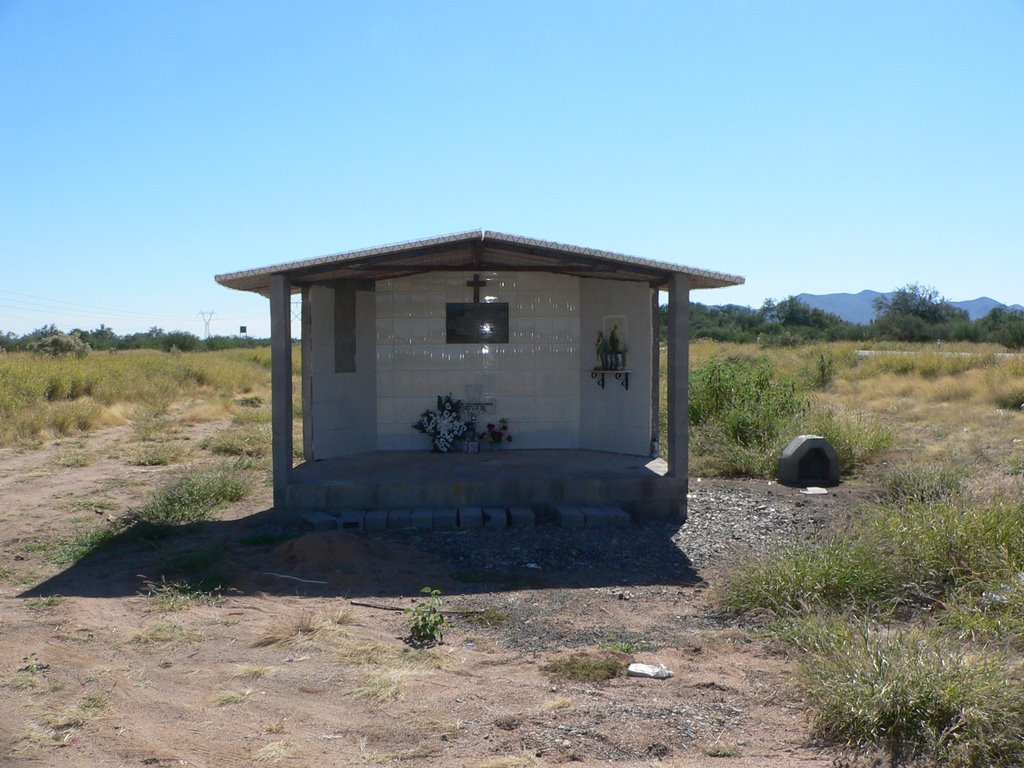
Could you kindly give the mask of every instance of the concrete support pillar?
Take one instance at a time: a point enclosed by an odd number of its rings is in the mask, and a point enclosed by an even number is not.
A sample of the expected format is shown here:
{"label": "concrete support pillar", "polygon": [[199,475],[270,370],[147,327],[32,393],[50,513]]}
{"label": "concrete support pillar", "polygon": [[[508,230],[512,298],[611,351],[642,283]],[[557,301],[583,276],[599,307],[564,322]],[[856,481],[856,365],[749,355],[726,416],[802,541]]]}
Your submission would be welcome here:
{"label": "concrete support pillar", "polygon": [[669,475],[683,480],[688,477],[688,386],[689,352],[688,317],[689,301],[689,277],[678,273],[672,276],[669,286],[668,323],[667,387],[668,453]]}
{"label": "concrete support pillar", "polygon": [[313,414],[312,397],[312,332],[313,324],[312,320],[311,293],[309,287],[303,287],[301,293],[301,384],[303,457],[305,461],[315,460],[314,449],[312,414]]}
{"label": "concrete support pillar", "polygon": [[652,383],[651,394],[651,416],[652,446],[655,440],[660,440],[660,413],[661,409],[660,396],[660,348],[661,344],[660,331],[660,314],[659,291],[656,287],[651,290],[652,335],[651,358]]}
{"label": "concrete support pillar", "polygon": [[272,455],[274,502],[275,510],[287,507],[287,489],[291,473],[293,445],[292,429],[293,421],[291,313],[291,283],[286,275],[273,275],[270,279],[271,339],[272,430]]}

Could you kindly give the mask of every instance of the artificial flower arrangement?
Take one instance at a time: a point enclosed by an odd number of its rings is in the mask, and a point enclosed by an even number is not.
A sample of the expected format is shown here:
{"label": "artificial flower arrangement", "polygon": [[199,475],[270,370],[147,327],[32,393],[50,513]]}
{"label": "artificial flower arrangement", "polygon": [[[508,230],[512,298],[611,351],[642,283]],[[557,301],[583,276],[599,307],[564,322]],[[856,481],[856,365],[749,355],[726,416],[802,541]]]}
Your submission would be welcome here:
{"label": "artificial flower arrangement", "polygon": [[488,441],[496,446],[504,442],[512,442],[512,438],[510,432],[507,418],[501,418],[496,424],[492,423],[488,423],[484,431],[478,434],[479,441]]}
{"label": "artificial flower arrangement", "polygon": [[418,422],[412,425],[414,429],[425,434],[430,435],[433,439],[433,450],[437,452],[446,453],[450,451],[456,442],[466,434],[467,428],[461,417],[462,402],[453,398],[451,394],[443,397],[439,395],[437,399],[437,411],[427,410],[422,413]]}

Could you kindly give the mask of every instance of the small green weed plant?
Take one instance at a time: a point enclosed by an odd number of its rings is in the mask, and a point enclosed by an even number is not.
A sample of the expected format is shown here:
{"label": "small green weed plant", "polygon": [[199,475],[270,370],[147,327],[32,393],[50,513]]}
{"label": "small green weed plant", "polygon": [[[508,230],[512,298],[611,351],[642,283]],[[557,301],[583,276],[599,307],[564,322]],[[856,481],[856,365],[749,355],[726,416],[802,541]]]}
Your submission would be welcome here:
{"label": "small green weed plant", "polygon": [[409,642],[413,645],[424,647],[443,643],[443,633],[447,622],[442,612],[442,606],[441,591],[430,587],[424,587],[419,591],[426,596],[424,600],[415,606],[406,609],[410,631]]}

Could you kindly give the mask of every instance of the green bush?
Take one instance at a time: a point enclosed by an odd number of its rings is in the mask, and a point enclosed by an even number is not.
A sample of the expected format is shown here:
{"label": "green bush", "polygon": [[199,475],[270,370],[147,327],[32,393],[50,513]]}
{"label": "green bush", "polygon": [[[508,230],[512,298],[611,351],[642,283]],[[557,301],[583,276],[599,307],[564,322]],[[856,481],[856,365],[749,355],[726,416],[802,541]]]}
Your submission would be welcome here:
{"label": "green bush", "polygon": [[794,422],[808,407],[809,397],[792,378],[777,374],[767,359],[721,359],[715,358],[694,369],[690,378],[688,415],[695,452],[703,454],[715,470],[725,474],[762,475],[772,473],[779,454],[787,441],[785,435]]}
{"label": "green bush", "polygon": [[26,347],[27,351],[55,357],[72,356],[80,358],[87,356],[91,351],[90,345],[81,339],[78,334],[68,334],[57,332],[28,343]]}

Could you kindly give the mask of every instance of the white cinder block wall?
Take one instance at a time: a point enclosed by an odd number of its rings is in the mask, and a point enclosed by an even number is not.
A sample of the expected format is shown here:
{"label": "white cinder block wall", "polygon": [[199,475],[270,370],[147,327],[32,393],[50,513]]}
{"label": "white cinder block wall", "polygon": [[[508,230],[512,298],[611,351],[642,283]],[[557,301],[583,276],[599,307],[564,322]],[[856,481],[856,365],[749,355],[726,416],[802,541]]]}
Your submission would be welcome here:
{"label": "white cinder block wall", "polygon": [[382,450],[425,450],[430,440],[410,427],[425,409],[435,409],[437,395],[450,393],[459,400],[467,400],[467,384],[482,387],[484,399],[495,400],[496,412],[481,419],[508,418],[513,441],[508,448],[579,448],[580,425],[580,282],[577,278],[543,273],[481,272],[488,285],[481,289],[480,300],[509,302],[509,344],[445,344],[445,303],[473,301],[473,290],[465,284],[473,273],[433,273],[380,281],[376,283],[377,421],[378,447]]}
{"label": "white cinder block wall", "polygon": [[[593,279],[582,279],[580,285],[581,325],[583,332],[581,363],[580,443],[581,449],[606,451],[645,456],[649,454],[652,436],[651,394],[652,380],[651,350],[653,339],[651,289],[646,284]],[[597,334],[604,328],[604,317],[625,316],[627,324],[623,341],[628,347],[625,363],[630,371],[628,392],[611,372],[605,374],[605,388],[601,389],[589,374],[597,363],[595,349]]]}
{"label": "white cinder block wall", "polygon": [[[507,417],[513,439],[510,449],[584,449],[648,455],[651,437],[651,290],[644,284],[587,279],[543,273],[481,272],[488,285],[481,289],[481,301],[509,302],[509,344],[446,344],[445,339],[445,303],[472,301],[471,273],[432,273],[376,282],[375,291],[357,291],[356,372],[335,373],[334,348],[334,289],[315,285],[310,290],[312,318],[311,398],[314,458],[323,459],[374,450],[429,450],[429,438],[411,429],[423,410],[435,408],[437,395],[451,393],[458,399],[468,399],[467,386],[481,387],[483,399],[495,401],[495,412],[482,417],[484,421]],[[594,344],[606,316],[626,316],[627,365],[631,370],[628,392],[608,373],[604,390],[589,375],[596,362]]]}
{"label": "white cinder block wall", "polygon": [[373,291],[356,291],[356,356],[354,372],[338,373],[335,369],[335,292],[331,286],[315,285],[310,288],[310,301],[312,316],[312,355],[310,388],[313,432],[312,447],[315,460],[375,450],[377,443],[375,412],[376,386],[374,336],[373,332],[375,304]]}

